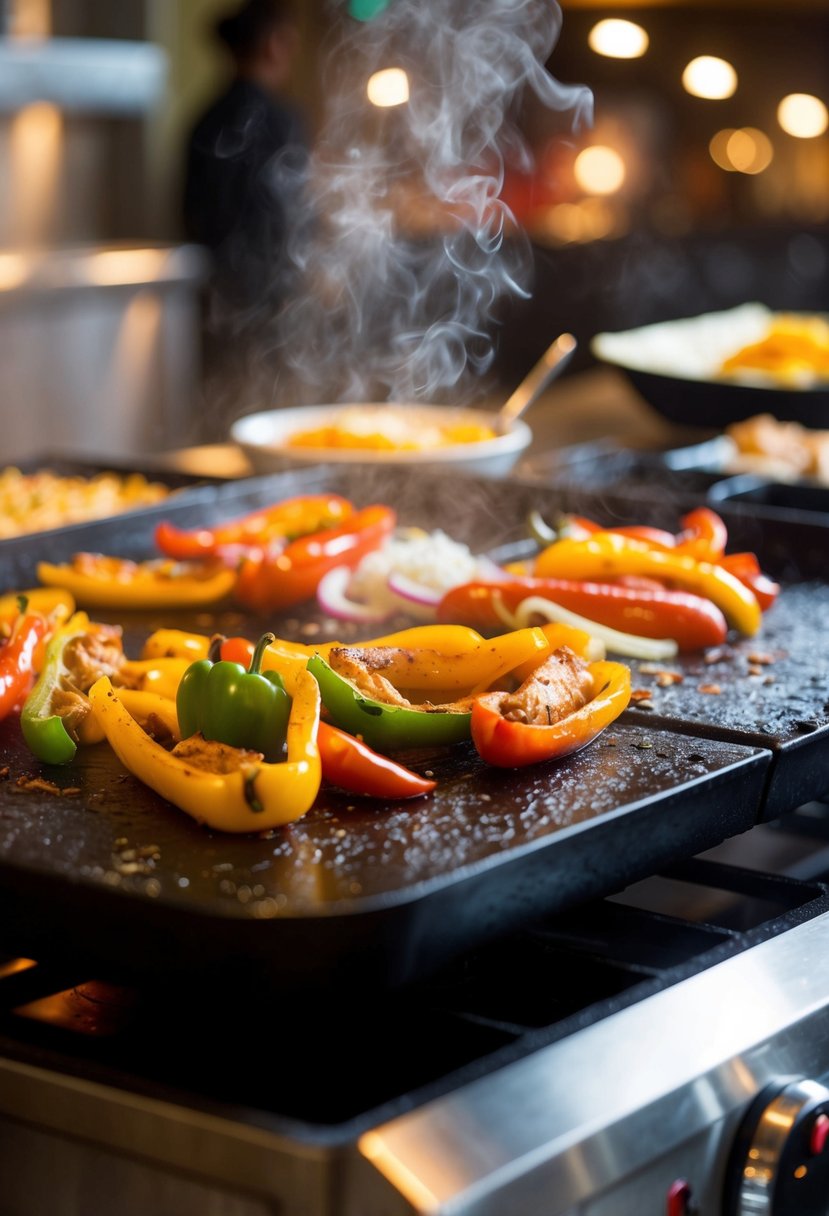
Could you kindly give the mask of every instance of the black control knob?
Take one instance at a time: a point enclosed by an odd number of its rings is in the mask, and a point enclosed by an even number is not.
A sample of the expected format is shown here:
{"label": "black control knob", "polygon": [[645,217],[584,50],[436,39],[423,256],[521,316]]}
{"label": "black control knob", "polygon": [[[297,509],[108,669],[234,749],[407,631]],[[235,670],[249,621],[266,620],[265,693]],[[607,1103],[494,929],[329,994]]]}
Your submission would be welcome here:
{"label": "black control knob", "polygon": [[748,1109],[737,1134],[727,1169],[724,1216],[829,1216],[829,1090],[815,1081],[796,1078],[782,1078],[764,1088]]}

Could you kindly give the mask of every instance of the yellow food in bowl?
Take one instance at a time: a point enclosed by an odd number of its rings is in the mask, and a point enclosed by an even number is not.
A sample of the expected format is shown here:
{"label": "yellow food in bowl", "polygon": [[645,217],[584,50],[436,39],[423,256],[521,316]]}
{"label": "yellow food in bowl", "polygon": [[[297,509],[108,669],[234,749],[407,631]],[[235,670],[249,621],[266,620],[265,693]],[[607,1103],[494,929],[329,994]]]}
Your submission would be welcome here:
{"label": "yellow food in bowl", "polygon": [[287,447],[339,450],[396,451],[420,451],[481,442],[495,438],[496,433],[489,425],[467,421],[438,423],[391,412],[378,424],[377,415],[362,415],[356,411],[346,412],[337,420],[324,426],[292,433],[285,441]]}
{"label": "yellow food in bowl", "polygon": [[788,387],[808,387],[817,382],[829,380],[829,323],[824,317],[793,314],[778,314],[772,318],[767,334],[761,340],[745,346],[723,361],[720,371],[724,375],[758,374]]}

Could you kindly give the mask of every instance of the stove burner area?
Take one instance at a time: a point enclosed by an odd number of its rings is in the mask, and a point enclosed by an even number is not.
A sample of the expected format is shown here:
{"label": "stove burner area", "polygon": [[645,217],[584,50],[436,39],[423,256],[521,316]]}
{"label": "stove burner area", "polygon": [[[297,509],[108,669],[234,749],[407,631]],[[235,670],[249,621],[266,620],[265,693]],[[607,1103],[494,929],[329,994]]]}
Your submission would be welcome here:
{"label": "stove burner area", "polygon": [[[782,821],[766,825],[609,898],[574,909],[473,952],[414,988],[369,997],[340,987],[304,1005],[294,996],[263,996],[254,991],[226,990],[219,975],[205,975],[203,985],[131,987],[67,970],[54,960],[0,959],[0,1114],[15,1119],[12,1077],[20,1081],[30,1068],[72,1085],[97,1087],[100,1128],[86,1126],[82,1138],[106,1141],[107,1095],[159,1101],[174,1108],[183,1126],[208,1116],[226,1120],[231,1127],[279,1134],[301,1155],[323,1143],[330,1149],[373,1143],[374,1131],[447,1096],[463,1094],[484,1077],[497,1084],[501,1070],[583,1034],[714,967],[735,959],[829,911],[829,806],[813,803]],[[0,1138],[0,1168],[4,1177],[25,1178],[38,1164],[19,1157],[21,1133]],[[619,1040],[615,1046],[635,1065],[648,1043]],[[30,1212],[22,1193],[3,1213]],[[606,1209],[615,1213],[666,1210],[658,1206]],[[192,1160],[193,1172],[210,1174],[210,1160]],[[52,1119],[44,1110],[44,1125],[32,1137],[48,1134]],[[85,1209],[57,1204],[51,1210],[68,1213]],[[342,1212],[361,1211],[344,1197]],[[285,1212],[315,1210],[287,1205]],[[829,1051],[821,1064],[829,1071]]]}

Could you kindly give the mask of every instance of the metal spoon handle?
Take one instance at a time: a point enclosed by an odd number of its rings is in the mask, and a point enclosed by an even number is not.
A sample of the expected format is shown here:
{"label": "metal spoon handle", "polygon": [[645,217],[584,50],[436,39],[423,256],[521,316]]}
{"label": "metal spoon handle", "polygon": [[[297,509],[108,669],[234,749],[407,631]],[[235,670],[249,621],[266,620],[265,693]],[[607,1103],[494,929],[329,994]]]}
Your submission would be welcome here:
{"label": "metal spoon handle", "polygon": [[576,350],[577,340],[571,333],[563,333],[554,341],[498,412],[497,418],[499,429],[504,431],[527,409],[533,404],[544,391],[552,380],[561,372]]}

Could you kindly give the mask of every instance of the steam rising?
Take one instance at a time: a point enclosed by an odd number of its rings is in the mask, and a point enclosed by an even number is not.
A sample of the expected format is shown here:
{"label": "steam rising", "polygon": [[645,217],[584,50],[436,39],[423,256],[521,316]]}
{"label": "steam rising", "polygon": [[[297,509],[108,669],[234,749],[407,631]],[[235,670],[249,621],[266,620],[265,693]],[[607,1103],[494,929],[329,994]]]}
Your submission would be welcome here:
{"label": "steam rising", "polygon": [[[437,400],[451,391],[457,398],[492,363],[492,310],[501,297],[528,294],[532,267],[529,246],[500,197],[506,164],[531,169],[531,153],[512,120],[519,98],[530,93],[551,110],[570,113],[573,126],[590,120],[592,99],[587,88],[560,85],[544,69],[560,29],[560,9],[550,0],[394,0],[381,17],[365,25],[342,19],[341,36],[326,68],[327,118],[312,157],[309,200],[303,203],[305,219],[293,232],[288,254],[292,286],[277,324],[282,361],[301,385],[305,400]],[[373,73],[387,67],[404,67],[410,80],[410,103],[388,110],[375,110],[366,98],[366,82]],[[400,232],[399,209],[415,196],[412,217],[434,213],[441,236],[418,237],[412,225]],[[282,188],[297,181],[289,166],[283,166]]]}

